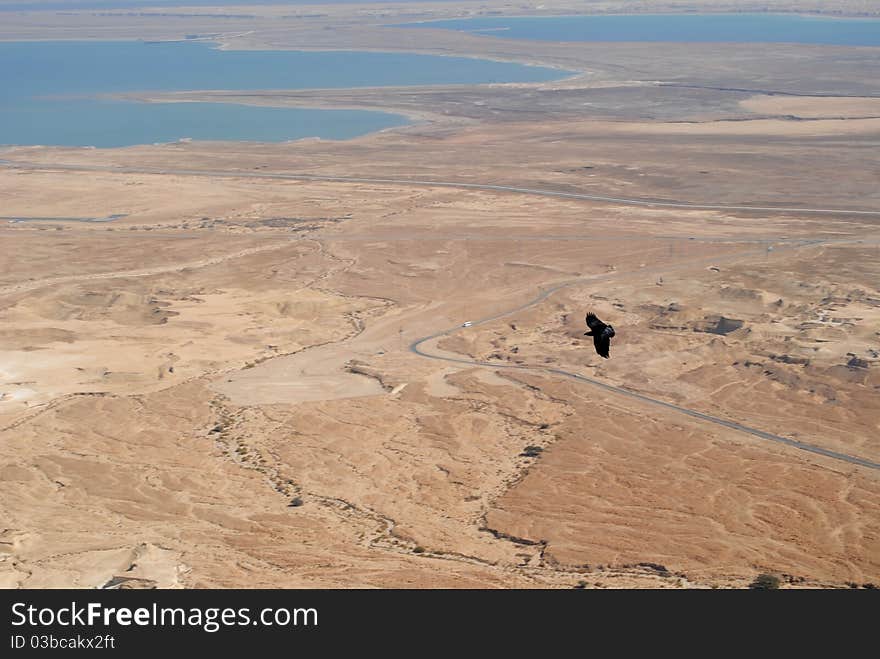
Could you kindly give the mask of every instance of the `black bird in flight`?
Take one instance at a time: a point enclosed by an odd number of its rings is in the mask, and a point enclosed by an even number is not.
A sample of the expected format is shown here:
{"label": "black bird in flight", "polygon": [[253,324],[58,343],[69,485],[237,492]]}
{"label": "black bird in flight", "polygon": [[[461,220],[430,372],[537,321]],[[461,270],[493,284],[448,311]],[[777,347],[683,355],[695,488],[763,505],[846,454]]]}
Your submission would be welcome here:
{"label": "black bird in flight", "polygon": [[594,345],[598,354],[604,358],[609,358],[610,343],[610,339],[615,336],[615,332],[612,326],[604,323],[594,314],[591,312],[586,315],[586,323],[590,330],[583,334],[587,336],[593,336]]}

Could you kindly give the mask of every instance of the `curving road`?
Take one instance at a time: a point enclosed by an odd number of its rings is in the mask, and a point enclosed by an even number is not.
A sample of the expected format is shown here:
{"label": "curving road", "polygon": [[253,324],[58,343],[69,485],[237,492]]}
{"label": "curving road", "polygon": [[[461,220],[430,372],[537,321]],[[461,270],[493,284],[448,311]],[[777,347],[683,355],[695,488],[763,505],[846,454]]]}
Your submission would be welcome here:
{"label": "curving road", "polygon": [[880,217],[880,210],[835,209],[738,205],[703,204],[675,201],[617,197],[544,189],[477,183],[389,178],[332,176],[225,170],[200,170],[81,165],[53,165],[5,160],[0,159],[0,165],[12,168],[53,171],[102,171],[118,173],[243,178],[351,183],[387,184],[426,187],[442,187],[514,193],[608,203],[633,206],[707,210],[844,215],[871,216]]}
{"label": "curving road", "polygon": [[[775,434],[638,393],[624,387],[612,385],[602,381],[562,369],[537,366],[506,364],[434,354],[425,350],[424,344],[444,336],[449,336],[465,328],[460,325],[414,340],[409,347],[410,351],[422,357],[465,365],[530,371],[556,375],[594,386],[609,392],[674,411],[687,416],[791,447],[847,463],[880,471],[880,463],[856,456],[846,454]],[[470,327],[482,325],[524,310],[539,304],[558,291],[570,287],[623,276],[638,276],[643,274],[690,268],[705,262],[715,263],[734,260],[750,255],[763,254],[763,251],[750,250],[720,258],[715,257],[668,267],[644,268],[626,273],[601,275],[576,279],[560,283],[544,290],[531,300],[515,307],[472,322]],[[779,249],[816,245],[865,242],[865,239],[839,239],[824,241],[816,240],[795,242],[780,246]]]}
{"label": "curving road", "polygon": [[[475,183],[388,178],[331,176],[238,171],[171,169],[78,165],[56,165],[0,160],[0,165],[15,168],[36,170],[89,171],[103,171],[119,173],[267,179],[274,180],[321,181],[332,182],[388,184],[496,191],[647,207],[663,207],[702,210],[745,211],[845,215],[880,216],[880,210],[865,210],[706,204],[616,197],[542,189]],[[409,347],[410,351],[422,357],[467,365],[535,371],[561,376],[598,387],[610,392],[664,408],[701,420],[804,451],[874,470],[880,470],[880,464],[867,459],[834,451],[768,432],[661,400],[575,373],[559,369],[536,366],[501,364],[432,354],[421,348],[427,342],[460,330],[461,325],[416,340]],[[539,304],[560,289],[621,275],[611,274],[576,279],[552,286],[524,304],[473,322],[472,326],[482,325]],[[833,240],[800,240],[781,245],[780,249],[811,245],[822,245],[852,242],[864,242],[865,239],[837,239]],[[675,267],[643,268],[628,274],[636,276],[654,272],[664,272],[698,265],[698,260]],[[750,251],[710,260],[715,263],[762,252]]]}

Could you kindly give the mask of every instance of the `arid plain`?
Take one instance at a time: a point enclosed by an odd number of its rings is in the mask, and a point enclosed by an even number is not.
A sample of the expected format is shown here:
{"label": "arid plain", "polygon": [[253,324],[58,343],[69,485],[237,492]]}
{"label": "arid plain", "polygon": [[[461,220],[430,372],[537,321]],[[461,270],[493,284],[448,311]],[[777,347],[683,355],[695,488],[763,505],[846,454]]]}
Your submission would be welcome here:
{"label": "arid plain", "polygon": [[[456,53],[560,66],[577,74],[555,83],[240,93],[211,90],[177,93],[177,100],[222,99],[267,105],[382,109],[410,116],[413,124],[348,141],[306,140],[282,144],[186,142],[115,149],[12,147],[0,150],[0,217],[44,219],[0,224],[0,587],[433,587],[742,588],[764,571],[782,576],[783,587],[844,587],[880,584],[880,120],[880,49],[786,45],[533,43],[382,25],[472,11],[523,13],[520,7],[492,2],[307,8],[246,8],[250,18],[217,18],[233,9],[188,9],[161,21],[145,13],[14,14],[0,29],[0,38],[178,38],[193,31],[218,33],[225,48],[344,48]],[[616,327],[610,361],[599,358],[582,332],[589,308]],[[839,2],[841,12],[857,15],[867,3]],[[564,13],[569,4],[548,2],[546,11]],[[784,10],[816,8],[780,1]],[[52,220],[114,217],[106,222]],[[693,6],[730,9],[709,0]]]}

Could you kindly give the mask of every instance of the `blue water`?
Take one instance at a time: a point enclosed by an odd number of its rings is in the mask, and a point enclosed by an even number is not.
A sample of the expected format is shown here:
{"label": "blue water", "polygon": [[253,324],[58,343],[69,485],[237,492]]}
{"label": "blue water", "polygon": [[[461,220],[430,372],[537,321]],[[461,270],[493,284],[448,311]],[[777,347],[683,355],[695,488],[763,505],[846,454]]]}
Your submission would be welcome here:
{"label": "blue water", "polygon": [[655,15],[620,15],[541,17],[493,17],[437,21],[400,25],[404,27],[442,28],[512,39],[578,42],[588,41],[635,42],[727,42],[750,43],[764,42],[862,46],[880,46],[880,19],[847,19],[781,14],[659,14]]}
{"label": "blue water", "polygon": [[[375,3],[375,0],[185,0],[117,0],[26,0],[19,2],[0,4],[0,11],[70,11],[92,9],[135,9],[145,7],[209,7],[263,5],[288,5],[292,6],[305,5]],[[383,3],[410,2],[434,2],[439,0],[383,0]]]}
{"label": "blue water", "polygon": [[288,109],[214,103],[142,103],[102,100],[94,96],[116,92],[218,89],[233,90],[331,88],[426,84],[463,84],[551,80],[567,75],[560,70],[466,58],[359,52],[221,51],[202,41],[148,44],[137,42],[0,42],[0,144],[32,144],[110,147],[173,141],[178,139],[280,141],[312,136],[334,139],[344,139],[407,122],[399,115],[361,111]]}

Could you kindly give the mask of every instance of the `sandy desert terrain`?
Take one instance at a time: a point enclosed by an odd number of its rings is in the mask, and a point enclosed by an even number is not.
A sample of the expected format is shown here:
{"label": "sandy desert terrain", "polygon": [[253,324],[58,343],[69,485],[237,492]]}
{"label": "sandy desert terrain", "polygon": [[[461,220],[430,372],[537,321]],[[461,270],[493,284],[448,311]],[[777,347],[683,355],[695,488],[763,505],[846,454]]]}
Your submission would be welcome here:
{"label": "sandy desert terrain", "polygon": [[[582,72],[564,83],[316,92],[312,105],[392,109],[419,119],[412,125],[343,142],[308,140],[284,144],[180,143],[104,150],[42,147],[0,148],[0,216],[44,219],[0,223],[0,587],[182,587],[743,588],[763,571],[781,575],[784,587],[847,587],[880,584],[880,126],[879,49],[777,47],[778,58],[764,67],[759,58],[773,48],[728,47],[689,64],[685,46],[666,45],[651,59],[640,45],[614,45],[601,57],[591,44],[469,43],[477,37],[444,35],[421,45],[425,52],[453,46],[489,56],[501,51]],[[616,327],[609,361],[598,356],[583,331],[588,308]],[[253,26],[243,43],[300,45],[301,27]],[[302,105],[298,92],[281,92],[244,102]],[[156,36],[143,17],[132,16],[117,33]],[[2,38],[28,33],[24,13],[1,29]],[[83,16],[80,36],[109,19]],[[761,93],[785,85],[802,96]],[[230,95],[216,90],[189,93],[192,98]]]}

